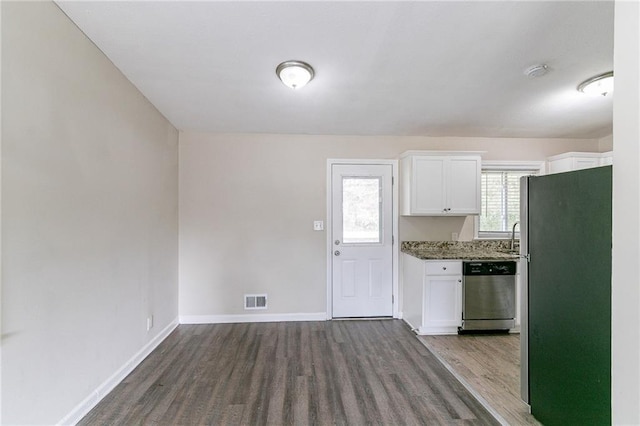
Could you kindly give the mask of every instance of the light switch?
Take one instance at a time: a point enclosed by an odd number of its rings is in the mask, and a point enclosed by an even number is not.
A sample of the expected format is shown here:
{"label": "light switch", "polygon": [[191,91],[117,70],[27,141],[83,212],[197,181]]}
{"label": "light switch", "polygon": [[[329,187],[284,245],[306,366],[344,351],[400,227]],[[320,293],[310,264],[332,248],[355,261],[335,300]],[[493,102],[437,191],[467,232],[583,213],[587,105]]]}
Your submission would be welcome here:
{"label": "light switch", "polygon": [[313,226],[314,231],[320,231],[324,230],[324,225],[323,221],[314,221]]}

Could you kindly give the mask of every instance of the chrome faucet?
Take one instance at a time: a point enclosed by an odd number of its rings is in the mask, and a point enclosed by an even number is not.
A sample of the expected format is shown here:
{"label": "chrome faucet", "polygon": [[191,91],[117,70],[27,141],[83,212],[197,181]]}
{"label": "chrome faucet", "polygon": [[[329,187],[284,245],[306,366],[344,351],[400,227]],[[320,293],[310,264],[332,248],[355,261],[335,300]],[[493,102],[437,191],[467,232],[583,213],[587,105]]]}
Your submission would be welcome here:
{"label": "chrome faucet", "polygon": [[517,221],[513,224],[512,231],[510,248],[513,252],[514,248],[515,232],[515,230],[516,226],[519,225],[519,221]]}

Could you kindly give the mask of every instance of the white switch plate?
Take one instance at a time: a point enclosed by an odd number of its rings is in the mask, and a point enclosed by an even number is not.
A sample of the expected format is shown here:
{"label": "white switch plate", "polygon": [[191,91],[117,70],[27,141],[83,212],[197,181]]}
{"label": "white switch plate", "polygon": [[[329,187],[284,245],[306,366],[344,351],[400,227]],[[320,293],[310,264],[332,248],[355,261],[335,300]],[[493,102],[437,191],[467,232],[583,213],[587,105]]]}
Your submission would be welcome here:
{"label": "white switch plate", "polygon": [[320,231],[324,230],[324,225],[323,221],[314,221],[313,226],[314,231]]}

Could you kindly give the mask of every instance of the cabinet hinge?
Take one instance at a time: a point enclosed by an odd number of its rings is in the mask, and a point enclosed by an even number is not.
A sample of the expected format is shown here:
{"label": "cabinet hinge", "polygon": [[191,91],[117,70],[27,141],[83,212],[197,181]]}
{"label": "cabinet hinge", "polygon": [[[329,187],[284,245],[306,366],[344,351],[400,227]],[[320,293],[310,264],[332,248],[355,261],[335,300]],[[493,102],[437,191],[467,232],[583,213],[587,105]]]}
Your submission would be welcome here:
{"label": "cabinet hinge", "polygon": [[392,304],[396,303],[395,302],[394,295],[392,295]]}
{"label": "cabinet hinge", "polygon": [[392,187],[394,184],[395,180],[393,176],[392,177],[391,181],[392,179]]}
{"label": "cabinet hinge", "polygon": [[392,245],[396,244],[395,243],[395,238],[392,234]]}

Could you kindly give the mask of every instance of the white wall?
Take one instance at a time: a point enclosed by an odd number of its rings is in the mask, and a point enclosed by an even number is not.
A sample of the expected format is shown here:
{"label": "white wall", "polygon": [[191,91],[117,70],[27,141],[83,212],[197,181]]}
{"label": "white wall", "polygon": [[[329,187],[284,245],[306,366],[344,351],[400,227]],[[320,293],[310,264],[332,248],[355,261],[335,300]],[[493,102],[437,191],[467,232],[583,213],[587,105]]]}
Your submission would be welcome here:
{"label": "white wall", "polygon": [[615,89],[613,109],[614,166],[613,171],[613,265],[612,288],[612,423],[619,425],[640,425],[640,292],[638,266],[640,262],[640,103],[640,3],[636,1],[615,1],[614,59]]}
{"label": "white wall", "polygon": [[[2,244],[0,244],[0,425],[2,421],[2,354],[2,315],[2,284],[1,286],[2,278]],[[2,157],[1,153],[2,141],[2,102],[0,102],[0,243],[1,241],[2,228],[1,221],[2,223],[1,192],[1,186],[2,176],[1,169]],[[2,42],[1,44],[2,36],[2,8],[0,4],[0,76],[1,78],[2,62]],[[2,80],[0,77],[0,101],[2,98]]]}
{"label": "white wall", "polygon": [[[53,424],[72,412],[87,397],[96,399],[95,390],[177,319],[177,132],[52,2],[2,2],[2,420],[2,424]],[[146,317],[153,313],[156,325],[147,333]]]}
{"label": "white wall", "polygon": [[[458,138],[304,136],[282,135],[218,135],[180,132],[180,318],[211,315],[261,314],[265,311],[243,311],[242,295],[246,293],[269,293],[269,314],[320,313],[326,311],[326,233],[312,231],[313,220],[326,220],[326,159],[331,158],[397,158],[402,152],[413,149],[486,151],[483,157],[488,160],[543,160],[548,156],[569,151],[598,151],[598,140],[561,140]],[[473,228],[465,218],[404,218],[400,218],[400,240],[449,240],[453,231],[472,236]]]}

